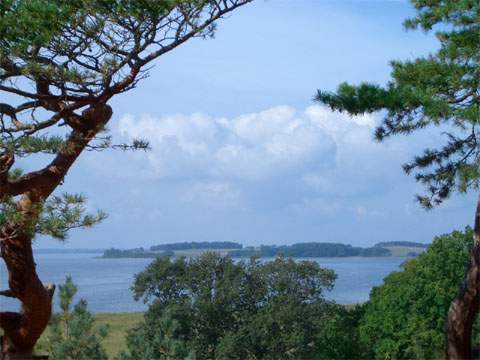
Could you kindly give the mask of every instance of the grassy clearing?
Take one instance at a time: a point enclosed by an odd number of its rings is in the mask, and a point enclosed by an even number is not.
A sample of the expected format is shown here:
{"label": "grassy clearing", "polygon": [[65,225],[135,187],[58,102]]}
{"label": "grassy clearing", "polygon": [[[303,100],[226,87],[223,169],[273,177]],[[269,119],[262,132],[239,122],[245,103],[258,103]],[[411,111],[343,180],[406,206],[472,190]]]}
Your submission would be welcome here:
{"label": "grassy clearing", "polygon": [[[122,351],[126,350],[126,343],[125,338],[127,331],[143,320],[143,312],[135,312],[131,313],[111,313],[95,314],[95,326],[99,327],[107,324],[109,328],[108,336],[103,341],[103,345],[105,348],[110,359],[112,359]],[[42,354],[46,352],[42,349],[45,349],[46,336],[48,333],[48,328],[42,336],[37,345],[38,353]]]}
{"label": "grassy clearing", "polygon": [[401,257],[406,256],[410,253],[414,253],[419,254],[426,250],[426,248],[419,247],[401,246],[388,246],[384,248],[388,249],[391,252],[392,256],[397,256]]}
{"label": "grassy clearing", "polygon": [[103,344],[111,360],[120,352],[126,350],[126,345],[125,338],[127,331],[143,320],[143,313],[139,312],[132,313],[115,313],[95,314],[96,326],[109,325],[109,331],[108,336],[104,339]]}
{"label": "grassy clearing", "polygon": [[212,252],[219,253],[222,255],[227,255],[230,251],[235,250],[237,249],[189,249],[185,250],[177,250],[173,251],[176,257],[184,256],[187,257],[197,257],[201,255],[206,252]]}

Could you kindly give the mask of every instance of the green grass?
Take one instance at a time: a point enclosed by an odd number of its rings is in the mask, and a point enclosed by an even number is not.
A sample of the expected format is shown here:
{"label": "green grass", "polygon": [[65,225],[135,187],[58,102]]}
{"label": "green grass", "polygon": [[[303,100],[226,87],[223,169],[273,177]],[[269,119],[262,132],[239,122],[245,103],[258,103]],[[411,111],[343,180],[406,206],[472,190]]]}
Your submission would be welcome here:
{"label": "green grass", "polygon": [[133,313],[108,313],[95,315],[96,322],[96,326],[109,325],[109,332],[107,337],[103,340],[103,344],[111,360],[120,352],[126,350],[126,343],[125,338],[127,331],[143,320],[143,313],[139,312]]}
{"label": "green grass", "polygon": [[[134,312],[132,313],[111,313],[95,314],[95,326],[99,327],[108,324],[109,330],[107,337],[103,340],[103,344],[110,360],[122,351],[126,350],[126,343],[125,338],[127,331],[143,320],[143,312]],[[46,341],[46,336],[48,333],[48,328],[42,336],[37,345],[39,355],[45,353],[42,350]]]}
{"label": "green grass", "polygon": [[406,256],[410,253],[412,252],[418,254],[419,254],[426,250],[426,248],[419,247],[399,246],[388,246],[384,248],[388,249],[391,252],[392,256],[401,256],[399,257]]}
{"label": "green grass", "polygon": [[173,251],[175,255],[175,256],[196,257],[201,255],[206,252],[214,252],[219,253],[222,255],[227,255],[228,252],[237,249],[188,249],[184,250],[177,250]]}

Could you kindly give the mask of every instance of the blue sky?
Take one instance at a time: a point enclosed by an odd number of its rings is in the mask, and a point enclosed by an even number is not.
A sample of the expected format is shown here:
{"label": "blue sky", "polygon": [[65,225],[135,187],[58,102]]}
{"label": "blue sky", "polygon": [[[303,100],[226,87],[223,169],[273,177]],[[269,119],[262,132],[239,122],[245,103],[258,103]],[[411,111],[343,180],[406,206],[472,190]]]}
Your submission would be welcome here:
{"label": "blue sky", "polygon": [[[151,152],[125,153],[114,151],[84,154],[69,174],[61,191],[81,192],[89,196],[89,208],[106,210],[110,217],[95,229],[73,232],[65,246],[73,248],[132,247],[179,241],[237,241],[246,245],[267,244],[285,244],[307,241],[341,242],[365,246],[381,241],[403,240],[429,242],[433,236],[463,227],[472,221],[475,195],[456,196],[439,208],[427,213],[414,202],[414,194],[422,189],[401,171],[401,165],[424,147],[440,140],[435,131],[411,137],[392,139],[380,145],[372,140],[373,130],[382,114],[355,118],[332,112],[312,102],[316,89],[332,90],[343,81],[357,83],[363,80],[385,84],[389,75],[389,60],[417,57],[436,50],[437,44],[433,36],[418,32],[405,32],[402,27],[403,20],[414,13],[407,1],[258,0],[220,21],[215,39],[191,41],[157,61],[148,78],[135,89],[113,101],[114,113],[110,129],[118,143],[136,137],[148,138],[153,148]],[[58,242],[39,238],[37,247],[59,247]]]}

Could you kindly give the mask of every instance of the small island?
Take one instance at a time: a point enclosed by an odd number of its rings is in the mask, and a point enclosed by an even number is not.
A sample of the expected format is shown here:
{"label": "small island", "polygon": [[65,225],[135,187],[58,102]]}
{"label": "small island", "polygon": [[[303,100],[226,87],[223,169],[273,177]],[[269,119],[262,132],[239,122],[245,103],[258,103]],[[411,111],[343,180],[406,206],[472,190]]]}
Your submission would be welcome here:
{"label": "small island", "polygon": [[105,250],[101,258],[156,258],[166,256],[172,256],[175,254],[171,251],[159,251],[155,252],[151,251],[148,251],[143,248],[123,249],[119,249],[111,248],[106,250]]}
{"label": "small island", "polygon": [[412,257],[416,256],[425,250],[429,246],[426,244],[404,241],[397,241],[395,242],[380,242],[371,247],[359,247],[341,243],[319,242],[313,242],[297,243],[290,245],[262,245],[258,247],[244,247],[242,244],[233,242],[186,242],[162,244],[151,246],[148,250],[143,248],[123,249],[116,249],[112,248],[104,251],[102,258],[155,258],[165,256],[184,256],[189,257],[198,256],[205,252],[216,252],[236,258],[257,257],[270,257],[283,256],[297,258],[340,257],[385,257],[389,256]]}
{"label": "small island", "polygon": [[179,243],[170,243],[151,246],[148,250],[141,247],[140,248],[126,249],[116,249],[112,248],[104,251],[102,258],[154,258],[166,256],[185,256],[189,257],[198,256],[207,251],[218,252],[224,255],[233,250],[242,249],[244,245],[233,242],[181,242]]}

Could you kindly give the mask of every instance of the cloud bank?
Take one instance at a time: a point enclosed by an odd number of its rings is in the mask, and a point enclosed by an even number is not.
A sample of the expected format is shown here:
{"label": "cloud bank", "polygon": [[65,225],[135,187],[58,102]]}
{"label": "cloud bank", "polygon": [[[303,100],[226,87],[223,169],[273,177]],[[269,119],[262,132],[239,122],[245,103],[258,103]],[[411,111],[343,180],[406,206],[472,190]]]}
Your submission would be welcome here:
{"label": "cloud bank", "polygon": [[405,237],[405,227],[411,227],[407,240],[428,241],[434,233],[450,230],[465,215],[460,198],[435,211],[436,217],[424,212],[414,201],[414,194],[422,188],[402,172],[401,165],[424,147],[432,136],[395,138],[379,144],[372,139],[378,118],[374,116],[353,117],[318,106],[311,106],[301,110],[286,106],[277,106],[263,111],[226,118],[197,113],[159,116],[148,114],[139,116],[125,115],[115,121],[112,132],[117,143],[145,137],[153,149],[147,152],[110,152],[87,154],[77,172],[80,188],[95,188],[95,201],[111,215],[103,230],[113,247],[118,239],[129,239],[128,246],[175,241],[238,241],[246,244],[275,243],[279,244],[303,241],[337,241],[360,245],[370,245],[378,241],[401,240]]}
{"label": "cloud bank", "polygon": [[355,164],[359,158],[370,155],[381,148],[372,141],[372,130],[375,124],[375,118],[370,115],[353,117],[328,110],[319,106],[311,106],[301,113],[288,106],[278,106],[261,112],[241,115],[231,119],[210,117],[204,114],[180,115],[157,117],[146,115],[136,118],[130,115],[123,116],[119,121],[118,132],[125,139],[144,138],[150,142],[153,150],[146,155],[152,176],[163,178],[183,176],[199,176],[218,179],[229,179],[257,181],[295,172],[298,176],[310,170]]}
{"label": "cloud bank", "polygon": [[[399,172],[399,157],[404,157],[404,148],[396,143],[389,146],[374,142],[372,135],[377,119],[372,115],[357,116],[353,117],[318,106],[311,106],[302,111],[286,106],[277,106],[260,112],[244,114],[233,118],[215,118],[199,113],[188,115],[155,116],[146,114],[137,118],[131,115],[126,115],[120,118],[116,132],[125,141],[142,138],[150,142],[152,150],[146,153],[130,154],[130,160],[142,170],[134,171],[152,179],[167,181],[176,181],[186,184],[180,196],[181,201],[214,209],[259,207],[282,209],[320,209],[321,214],[335,214],[345,208],[345,199],[370,191],[377,184],[376,192],[393,183],[392,172],[397,176]],[[369,213],[363,204],[352,206],[351,210],[361,218]]]}

